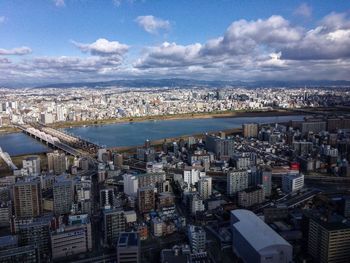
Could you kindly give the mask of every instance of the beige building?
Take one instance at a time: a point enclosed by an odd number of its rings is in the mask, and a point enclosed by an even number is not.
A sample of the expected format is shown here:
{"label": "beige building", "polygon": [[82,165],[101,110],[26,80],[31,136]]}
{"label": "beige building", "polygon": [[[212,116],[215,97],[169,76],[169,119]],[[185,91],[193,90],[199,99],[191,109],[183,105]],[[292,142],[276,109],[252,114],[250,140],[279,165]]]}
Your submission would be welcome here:
{"label": "beige building", "polygon": [[56,151],[47,154],[48,164],[48,170],[53,172],[58,175],[64,173],[66,170],[66,157],[64,153],[61,153],[56,150]]}
{"label": "beige building", "polygon": [[319,218],[311,218],[309,224],[309,230],[308,251],[310,255],[314,258],[315,262],[324,263],[348,263],[350,258],[350,228],[349,224],[344,223],[340,221],[336,222],[326,222]]}
{"label": "beige building", "polygon": [[238,192],[238,205],[242,207],[249,207],[256,204],[262,203],[264,200],[265,199],[264,190],[262,187],[258,186],[258,187],[249,188],[242,191]]}
{"label": "beige building", "polygon": [[41,189],[40,180],[33,178],[24,181],[20,181],[14,184],[12,190],[13,202],[15,214],[16,217],[33,217],[40,216],[42,212],[42,194]]}

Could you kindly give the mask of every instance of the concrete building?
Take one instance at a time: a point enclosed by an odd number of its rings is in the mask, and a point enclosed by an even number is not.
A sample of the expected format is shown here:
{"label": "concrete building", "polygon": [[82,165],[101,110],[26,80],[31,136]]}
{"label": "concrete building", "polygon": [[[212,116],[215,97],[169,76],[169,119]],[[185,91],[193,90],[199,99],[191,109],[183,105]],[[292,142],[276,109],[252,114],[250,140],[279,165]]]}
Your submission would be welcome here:
{"label": "concrete building", "polygon": [[144,187],[138,188],[138,208],[140,213],[146,213],[155,210],[155,188],[152,186],[147,186],[149,187]]}
{"label": "concrete building", "polygon": [[315,261],[321,263],[344,263],[349,262],[350,256],[350,225],[341,221],[324,221],[319,218],[311,218],[309,222],[308,247],[308,251]]}
{"label": "concrete building", "polygon": [[196,254],[197,253],[205,252],[206,250],[206,234],[205,230],[201,227],[192,225],[189,225],[188,228],[188,236],[192,253]]}
{"label": "concrete building", "polygon": [[51,232],[51,245],[52,257],[54,260],[82,253],[85,253],[92,250],[92,246],[91,225],[90,221],[87,215],[77,215],[69,217],[69,223],[67,226],[63,225],[55,231]]}
{"label": "concrete building", "polygon": [[58,177],[56,181],[53,185],[53,200],[54,211],[55,215],[61,215],[70,213],[74,199],[74,189],[72,180],[66,178],[62,178]]}
{"label": "concrete building", "polygon": [[288,193],[294,192],[299,190],[303,188],[304,186],[304,175],[298,172],[290,172],[287,174],[283,175],[282,180],[282,188],[283,192]]}
{"label": "concrete building", "polygon": [[125,231],[126,223],[125,217],[124,215],[124,211],[120,209],[115,209],[111,210],[106,210],[102,213],[104,213],[104,242],[110,246],[111,246],[115,245],[118,239],[120,233]]}
{"label": "concrete building", "polygon": [[48,165],[48,170],[53,172],[57,175],[64,173],[66,170],[66,157],[64,153],[61,153],[57,151],[55,151],[51,153],[47,153]]}
{"label": "concrete building", "polygon": [[238,209],[231,211],[231,223],[233,239],[233,252],[246,263],[254,262],[255,263],[293,263],[292,251],[293,247],[251,211]]}
{"label": "concrete building", "polygon": [[258,135],[258,124],[254,123],[250,123],[252,124],[243,124],[243,136],[246,138],[256,138]]}
{"label": "concrete building", "polygon": [[119,235],[119,237],[116,250],[117,250],[117,262],[120,263],[137,263],[141,262],[140,255],[140,241],[138,233],[134,232],[124,232]]}
{"label": "concrete building", "polygon": [[234,141],[230,139],[223,139],[219,137],[212,135],[206,135],[205,141],[206,145],[206,150],[212,152],[219,158],[232,156],[234,148]]}
{"label": "concrete building", "polygon": [[227,194],[231,196],[235,195],[238,192],[248,188],[248,172],[245,170],[232,170],[227,173]]}
{"label": "concrete building", "polygon": [[101,189],[100,192],[100,208],[103,209],[110,209],[114,208],[115,203],[116,203],[114,199],[115,199],[115,195],[116,189],[113,187],[108,187],[110,188]]}
{"label": "concrete building", "polygon": [[151,228],[152,232],[155,237],[159,237],[163,236],[164,230],[163,232],[164,227],[164,223],[159,217],[155,217],[154,219],[153,217],[151,224]]}
{"label": "concrete building", "polygon": [[38,156],[30,156],[22,160],[22,166],[25,171],[26,169],[26,173],[30,176],[35,176],[40,174],[41,170],[40,161],[40,157]]}
{"label": "concrete building", "polygon": [[205,172],[202,172],[199,170],[191,168],[185,168],[183,174],[184,183],[185,181],[190,187],[190,185],[194,185],[198,182],[200,178],[205,176]]}
{"label": "concrete building", "polygon": [[11,202],[0,202],[0,227],[9,227],[10,225],[10,216],[12,215],[12,211]]}
{"label": "concrete building", "polygon": [[322,131],[326,131],[327,129],[327,125],[326,121],[306,121],[301,124],[301,132],[304,134],[310,132],[316,133],[316,134]]}
{"label": "concrete building", "polygon": [[18,217],[33,217],[40,216],[42,212],[42,195],[40,181],[38,178],[28,178],[25,180],[16,182],[12,188],[12,193],[13,201],[15,216]]}
{"label": "concrete building", "polygon": [[209,198],[211,196],[212,192],[212,178],[208,176],[204,176],[206,177],[202,177],[198,182],[198,192],[202,199],[205,200]]}
{"label": "concrete building", "polygon": [[146,187],[151,185],[156,187],[157,183],[160,183],[166,180],[166,176],[165,172],[159,172],[155,173],[149,173],[141,174],[137,175],[138,183],[138,187]]}
{"label": "concrete building", "polygon": [[130,174],[127,174],[123,175],[124,193],[131,196],[135,196],[137,195],[137,191],[139,182],[138,181],[138,176],[136,175]]}
{"label": "concrete building", "polygon": [[238,193],[238,205],[242,207],[248,207],[261,203],[265,200],[264,190],[262,187],[258,186],[256,187],[252,187],[239,192]]}

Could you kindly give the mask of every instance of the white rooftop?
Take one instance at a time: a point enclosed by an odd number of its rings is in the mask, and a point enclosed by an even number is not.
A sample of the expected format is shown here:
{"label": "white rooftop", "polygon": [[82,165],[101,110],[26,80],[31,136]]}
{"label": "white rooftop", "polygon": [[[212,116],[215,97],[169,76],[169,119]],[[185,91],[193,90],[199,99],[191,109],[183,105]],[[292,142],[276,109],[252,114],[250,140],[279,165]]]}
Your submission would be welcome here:
{"label": "white rooftop", "polygon": [[283,245],[292,246],[278,234],[257,216],[251,211],[242,209],[230,211],[232,215],[240,221],[233,224],[236,229],[251,245],[256,251],[259,251],[270,246]]}

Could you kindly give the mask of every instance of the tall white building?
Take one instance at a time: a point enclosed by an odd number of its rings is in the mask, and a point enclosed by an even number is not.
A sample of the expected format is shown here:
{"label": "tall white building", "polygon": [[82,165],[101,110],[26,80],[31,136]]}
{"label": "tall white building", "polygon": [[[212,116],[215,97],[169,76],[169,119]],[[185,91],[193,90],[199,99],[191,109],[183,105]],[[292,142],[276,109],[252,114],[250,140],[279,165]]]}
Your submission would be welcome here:
{"label": "tall white building", "polygon": [[227,194],[230,195],[235,195],[236,193],[245,189],[248,188],[248,171],[246,170],[232,170],[228,172],[227,177]]}
{"label": "tall white building", "polygon": [[41,171],[40,164],[40,157],[38,156],[30,156],[28,157],[22,161],[23,170],[24,169],[25,169],[28,175],[32,176],[33,175],[39,175]]}
{"label": "tall white building", "polygon": [[132,174],[125,174],[123,179],[124,183],[124,193],[131,196],[137,196],[138,184],[138,177]]}
{"label": "tall white building", "polygon": [[183,174],[184,178],[184,182],[185,182],[189,185],[193,185],[197,183],[200,178],[205,176],[205,172],[202,172],[196,169],[185,169]]}
{"label": "tall white building", "polygon": [[296,172],[290,172],[282,177],[282,188],[283,192],[288,193],[294,192],[299,190],[303,188],[304,184],[304,176],[302,173]]}
{"label": "tall white building", "polygon": [[192,252],[194,254],[202,252],[205,252],[206,248],[206,233],[202,227],[191,225],[189,225],[188,228],[188,236]]}
{"label": "tall white building", "polygon": [[207,199],[211,196],[212,192],[212,178],[208,176],[205,176],[200,179],[199,178],[198,185],[198,190],[199,194],[203,200]]}

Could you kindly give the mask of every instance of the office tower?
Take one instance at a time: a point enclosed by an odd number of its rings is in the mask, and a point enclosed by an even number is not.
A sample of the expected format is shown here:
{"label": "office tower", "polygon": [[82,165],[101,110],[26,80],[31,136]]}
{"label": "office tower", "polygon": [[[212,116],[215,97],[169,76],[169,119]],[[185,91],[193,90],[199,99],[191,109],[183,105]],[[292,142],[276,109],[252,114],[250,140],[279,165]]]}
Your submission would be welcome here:
{"label": "office tower", "polygon": [[258,186],[254,187],[252,187],[239,192],[238,193],[238,205],[242,207],[249,207],[256,204],[262,203],[265,199],[264,193],[264,189],[262,187]]}
{"label": "office tower", "polygon": [[90,221],[87,215],[76,215],[74,216],[69,216],[69,221],[68,225],[64,225],[60,226],[57,230],[51,232],[51,243],[52,259],[54,260],[87,252],[92,250],[92,246],[91,225]]}
{"label": "office tower", "polygon": [[42,212],[42,197],[41,186],[39,178],[28,178],[24,181],[19,181],[13,185],[12,190],[13,201],[15,216],[18,217],[33,217],[40,216]]}
{"label": "office tower", "polygon": [[109,209],[114,208],[115,202],[115,195],[116,189],[111,187],[110,188],[102,189],[100,191],[100,205],[101,209]]}
{"label": "office tower", "polygon": [[227,194],[231,196],[236,194],[236,193],[245,189],[248,188],[248,172],[245,170],[232,170],[227,173]]}
{"label": "office tower", "polygon": [[200,170],[191,168],[185,168],[183,173],[184,183],[185,181],[188,185],[188,186],[196,184],[201,177],[205,176],[205,172],[201,172]]}
{"label": "office tower", "polygon": [[141,262],[140,255],[140,241],[138,233],[134,232],[124,232],[119,235],[119,237],[116,249],[117,251],[117,262],[120,263],[137,263]]}
{"label": "office tower", "polygon": [[45,217],[40,217],[33,221],[25,223],[19,225],[16,233],[19,237],[19,246],[37,245],[39,251],[41,260],[44,262],[48,261],[50,257],[50,228],[51,218]]}
{"label": "office tower", "polygon": [[269,262],[280,263],[292,262],[293,259],[292,246],[279,235],[271,228],[252,212],[248,210],[239,209],[231,211],[231,223],[233,242],[233,252],[246,263],[254,262],[255,263],[265,262],[269,258]]}
{"label": "office tower", "polygon": [[327,221],[320,218],[310,218],[309,224],[308,245],[308,252],[313,258],[315,262],[324,263],[330,263],[349,262],[350,256],[350,226],[345,222],[336,220],[334,221]]}
{"label": "office tower", "polygon": [[234,141],[230,139],[222,139],[218,137],[211,135],[206,135],[205,141],[206,143],[206,149],[211,152],[213,152],[216,156],[220,158],[221,157],[228,156],[228,157],[232,156],[234,148]]}
{"label": "office tower", "polygon": [[116,243],[118,239],[120,233],[125,231],[126,222],[124,214],[124,211],[120,209],[112,209],[110,210],[105,210],[103,211],[104,217],[104,242],[110,246],[114,246]]}
{"label": "office tower", "polygon": [[123,175],[124,193],[131,196],[136,196],[137,194],[138,186],[139,182],[138,181],[138,177],[137,175],[129,174],[125,174]]}
{"label": "office tower", "polygon": [[202,177],[198,182],[198,190],[200,197],[204,200],[208,199],[211,196],[212,192],[212,178],[208,176],[204,176],[206,177]]}
{"label": "office tower", "polygon": [[138,208],[140,213],[145,213],[150,212],[155,209],[155,196],[154,187],[152,186],[144,187],[138,188]]}
{"label": "office tower", "polygon": [[295,172],[290,171],[288,174],[283,175],[282,180],[282,188],[283,192],[288,193],[294,192],[299,190],[303,188],[304,184],[304,175],[298,172],[299,171]]}
{"label": "office tower", "polygon": [[27,175],[32,176],[39,175],[41,171],[40,162],[40,157],[38,156],[30,156],[26,158],[22,161],[22,166],[24,170],[26,170]]}
{"label": "office tower", "polygon": [[254,123],[250,123],[252,124],[243,124],[243,136],[246,138],[256,138],[258,135],[258,124]]}
{"label": "office tower", "polygon": [[158,172],[154,173],[149,173],[141,174],[137,175],[138,183],[138,187],[144,187],[152,185],[152,186],[156,186],[157,184],[166,180],[166,176],[165,172]]}
{"label": "office tower", "polygon": [[48,164],[48,170],[51,171],[52,171],[57,175],[64,173],[66,170],[66,157],[64,153],[61,153],[57,151],[53,151],[55,152],[49,153],[47,154]]}
{"label": "office tower", "polygon": [[56,180],[57,180],[53,185],[53,203],[54,213],[57,215],[61,215],[70,213],[74,199],[74,191],[73,184],[72,180],[58,177]]}
{"label": "office tower", "polygon": [[188,236],[191,249],[193,254],[204,252],[206,251],[206,234],[205,230],[201,227],[192,225],[189,225],[188,228]]}

